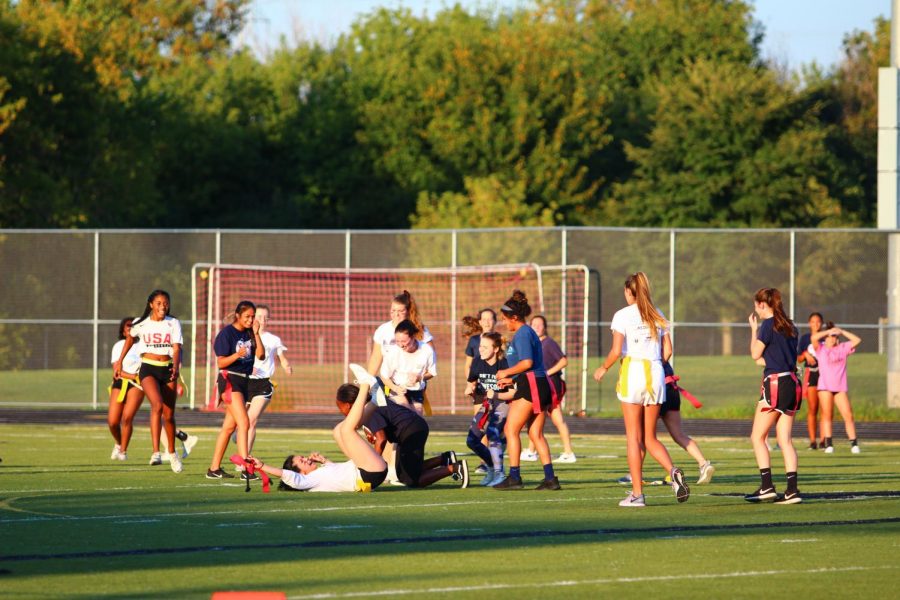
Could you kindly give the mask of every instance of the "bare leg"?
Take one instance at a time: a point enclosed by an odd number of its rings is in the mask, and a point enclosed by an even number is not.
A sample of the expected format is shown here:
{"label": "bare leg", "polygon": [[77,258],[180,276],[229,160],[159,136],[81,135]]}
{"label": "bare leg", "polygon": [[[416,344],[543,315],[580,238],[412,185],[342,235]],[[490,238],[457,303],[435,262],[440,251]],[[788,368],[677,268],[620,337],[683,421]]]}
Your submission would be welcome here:
{"label": "bare leg", "polygon": [[820,427],[820,433],[823,439],[833,437],[833,421],[834,393],[820,390],[818,391],[821,420]]}
{"label": "bare leg", "polygon": [[632,495],[637,496],[642,495],[642,467],[644,446],[643,445],[643,415],[644,407],[636,404],[621,402],[626,432],[627,454],[627,459],[632,482]]}
{"label": "bare leg", "polygon": [[504,430],[507,441],[507,453],[509,460],[510,467],[519,467],[520,463],[521,441],[519,436],[522,429],[529,418],[533,414],[531,402],[523,399],[518,399],[509,403],[509,410]]}
{"label": "bare leg", "polygon": [[150,416],[150,434],[153,453],[159,453],[159,447],[161,430],[162,406],[163,403],[159,385],[157,381],[154,377],[146,377],[140,381],[146,396],[151,403]]}
{"label": "bare leg", "polygon": [[686,451],[702,466],[707,462],[697,443],[684,433],[682,429],[682,421],[680,415],[680,411],[670,411],[663,415],[662,419],[673,440]]}
{"label": "bare leg", "polygon": [[175,434],[176,428],[174,415],[174,411],[177,398],[177,394],[175,388],[175,382],[171,382],[160,389],[162,397],[162,409],[163,425],[165,430],[167,442],[170,453],[178,452],[175,448]]}
{"label": "bare leg", "polygon": [[124,407],[124,403],[120,404],[117,400],[120,390],[116,389],[112,389],[110,393],[108,413],[107,421],[109,430],[113,437],[117,446],[121,447],[122,443],[121,424],[122,415]]}
{"label": "bare leg", "polygon": [[776,435],[780,450],[784,460],[785,472],[796,472],[798,467],[798,457],[792,441],[792,430],[794,417],[775,412],[777,420],[776,427]]}
{"label": "bare leg", "polygon": [[644,444],[647,450],[650,454],[664,469],[668,473],[672,473],[673,465],[670,455],[665,447],[656,437],[656,426],[661,406],[660,404],[644,406],[643,416],[644,436]]}
{"label": "bare leg", "polygon": [[852,408],[847,392],[838,392],[834,394],[834,402],[837,406],[844,422],[848,439],[852,440],[857,438]]}
{"label": "bare leg", "polygon": [[528,433],[530,441],[534,444],[542,465],[552,464],[552,461],[549,446],[543,433],[544,424],[546,419],[546,411],[533,416],[529,425]]}
{"label": "bare leg", "polygon": [[807,426],[810,443],[810,445],[814,444],[817,440],[816,435],[819,407],[818,391],[816,386],[809,386],[807,389]]}
{"label": "bare leg", "polygon": [[384,460],[367,441],[360,437],[356,430],[362,423],[365,405],[368,400],[369,385],[360,385],[360,391],[348,415],[336,428],[336,434],[340,436],[340,444],[345,455],[359,468],[371,472],[379,472],[388,468]]}
{"label": "bare leg", "polygon": [[751,434],[751,441],[758,467],[764,469],[771,467],[769,450],[766,444],[769,432],[772,427],[778,418],[779,413],[772,411],[762,411],[766,404],[760,403],[755,414]]}
{"label": "bare leg", "polygon": [[230,438],[236,427],[235,421],[230,411],[226,412],[224,418],[223,424],[217,437],[212,460],[209,469],[215,471],[221,468],[221,463],[225,455]]}
{"label": "bare leg", "polygon": [[127,393],[125,403],[125,408],[122,415],[121,426],[121,451],[126,452],[133,433],[133,419],[143,402],[144,396],[144,392],[136,387],[131,387]]}
{"label": "bare leg", "polygon": [[263,396],[256,396],[251,400],[249,408],[247,412],[249,424],[248,427],[248,454],[252,454],[252,450],[255,440],[257,424],[260,416],[269,404],[270,399]]}
{"label": "bare leg", "polygon": [[563,412],[560,406],[558,406],[550,413],[551,419],[559,433],[563,446],[564,453],[570,454],[574,454],[571,444],[571,439],[569,429],[565,421]]}

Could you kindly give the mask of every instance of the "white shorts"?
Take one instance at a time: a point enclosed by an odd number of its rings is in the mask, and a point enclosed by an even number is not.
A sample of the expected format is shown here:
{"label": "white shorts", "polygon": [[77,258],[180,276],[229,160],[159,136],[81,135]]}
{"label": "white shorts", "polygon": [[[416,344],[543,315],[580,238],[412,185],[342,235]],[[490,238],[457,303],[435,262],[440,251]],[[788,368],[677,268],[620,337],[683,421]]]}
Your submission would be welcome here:
{"label": "white shorts", "polygon": [[[648,361],[641,359],[625,360],[621,367],[617,387],[617,397],[622,402],[647,406],[649,405],[662,404],[665,400],[665,378],[661,360]],[[650,380],[648,383],[648,363]]]}

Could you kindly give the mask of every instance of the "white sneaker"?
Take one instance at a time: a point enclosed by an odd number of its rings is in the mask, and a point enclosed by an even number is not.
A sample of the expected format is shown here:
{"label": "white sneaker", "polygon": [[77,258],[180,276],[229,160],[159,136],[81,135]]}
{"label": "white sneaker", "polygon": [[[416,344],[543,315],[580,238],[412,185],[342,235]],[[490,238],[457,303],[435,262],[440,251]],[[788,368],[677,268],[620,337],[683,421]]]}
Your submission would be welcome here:
{"label": "white sneaker", "polygon": [[520,461],[535,462],[540,458],[536,452],[525,449],[520,452]]}
{"label": "white sneaker", "polygon": [[120,460],[119,456],[121,453],[121,449],[119,445],[115,444],[110,457],[111,460]]}
{"label": "white sneaker", "polygon": [[561,453],[556,462],[561,463],[576,463],[577,459],[574,453]]}
{"label": "white sneaker", "polygon": [[182,442],[183,450],[182,454],[182,458],[187,458],[199,440],[199,437],[194,435],[188,435],[187,439]]}
{"label": "white sneaker", "polygon": [[706,484],[711,482],[712,477],[715,472],[715,468],[709,460],[705,464],[700,467],[700,476],[696,484]]}
{"label": "white sneaker", "polygon": [[642,494],[638,496],[633,495],[633,493],[629,493],[629,494],[626,498],[619,502],[619,507],[645,507],[645,496]]}
{"label": "white sneaker", "polygon": [[181,473],[183,468],[182,462],[177,452],[170,454],[169,460],[172,471],[176,473]]}
{"label": "white sneaker", "polygon": [[117,458],[117,460],[122,461],[126,461],[127,459],[127,453],[125,452],[120,452]]}
{"label": "white sneaker", "polygon": [[825,448],[824,453],[829,454],[833,454],[834,452],[834,448],[833,446],[829,446]]}
{"label": "white sneaker", "polygon": [[149,463],[149,465],[154,466],[161,465],[163,461],[162,460],[161,454],[158,452],[154,452],[151,456]]}
{"label": "white sneaker", "polygon": [[360,385],[368,385],[370,388],[375,386],[377,382],[375,377],[367,372],[367,370],[359,364],[352,363],[348,365],[356,380],[356,383]]}
{"label": "white sneaker", "polygon": [[854,445],[852,446],[851,447],[851,453],[856,454],[860,454],[861,451],[858,445]]}

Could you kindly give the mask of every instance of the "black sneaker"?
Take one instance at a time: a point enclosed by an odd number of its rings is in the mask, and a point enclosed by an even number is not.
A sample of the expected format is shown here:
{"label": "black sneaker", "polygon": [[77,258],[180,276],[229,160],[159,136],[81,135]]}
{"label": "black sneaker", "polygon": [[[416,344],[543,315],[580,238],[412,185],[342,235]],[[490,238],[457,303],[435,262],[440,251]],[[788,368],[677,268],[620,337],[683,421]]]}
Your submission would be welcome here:
{"label": "black sneaker", "polygon": [[518,490],[523,489],[524,485],[522,479],[518,477],[514,477],[510,476],[497,485],[493,486],[493,489],[502,491],[509,490]]}
{"label": "black sneaker", "polygon": [[220,468],[214,471],[212,470],[208,470],[206,476],[207,479],[228,479],[236,477]]}
{"label": "black sneaker", "polygon": [[457,461],[454,466],[454,472],[452,475],[453,479],[460,482],[460,488],[467,488],[469,484],[469,473],[466,461]]}
{"label": "black sneaker", "polygon": [[561,489],[558,479],[555,475],[552,479],[546,479],[534,489],[539,490],[555,491]]}
{"label": "black sneaker", "polygon": [[755,503],[769,501],[773,500],[778,497],[774,487],[764,488],[761,487],[752,493],[744,496],[746,501]]}
{"label": "black sneaker", "polygon": [[774,504],[785,505],[793,504],[797,504],[802,502],[802,498],[799,490],[795,490],[791,492],[785,492],[785,494],[778,497],[774,502]]}
{"label": "black sneaker", "polygon": [[256,481],[260,479],[259,475],[256,473],[249,474],[246,472],[242,472],[239,478],[243,481]]}
{"label": "black sneaker", "polygon": [[815,442],[811,442],[808,447],[809,450],[817,450],[818,448],[818,444],[814,441]]}
{"label": "black sneaker", "polygon": [[452,451],[442,452],[442,462],[443,466],[447,466],[452,465],[458,461],[455,452],[451,450]]}
{"label": "black sneaker", "polygon": [[690,494],[690,490],[687,484],[684,480],[684,472],[679,468],[674,468],[672,474],[672,488],[675,494],[677,501],[680,503],[686,502],[689,498]]}

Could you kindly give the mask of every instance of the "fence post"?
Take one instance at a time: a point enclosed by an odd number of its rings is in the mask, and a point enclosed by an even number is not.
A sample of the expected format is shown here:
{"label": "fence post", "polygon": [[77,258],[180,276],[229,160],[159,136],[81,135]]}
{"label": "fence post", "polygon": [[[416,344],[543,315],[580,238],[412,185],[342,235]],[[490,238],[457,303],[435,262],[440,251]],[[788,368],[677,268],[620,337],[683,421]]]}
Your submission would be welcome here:
{"label": "fence post", "polygon": [[[670,232],[670,246],[669,257],[670,261],[669,278],[669,318],[670,324],[675,322],[675,259],[676,237],[676,232],[673,228]],[[670,325],[670,338],[673,348],[675,343],[675,329]],[[675,362],[674,353],[670,360],[673,367]]]}
{"label": "fence post", "polygon": [[793,321],[795,318],[795,299],[796,255],[796,231],[792,228],[790,231],[790,273],[789,296],[789,316]]}
{"label": "fence post", "polygon": [[456,414],[456,400],[457,364],[456,360],[457,340],[457,276],[455,271],[458,265],[458,233],[456,229],[451,230],[451,267],[453,271],[451,275],[451,352],[451,359],[450,404],[451,414]]}
{"label": "fence post", "polygon": [[93,365],[92,372],[92,408],[97,411],[98,405],[98,379],[99,325],[98,321],[99,315],[99,231],[95,230],[94,235],[94,266],[93,289]]}
{"label": "fence post", "polygon": [[345,242],[344,246],[345,252],[345,259],[344,263],[345,273],[345,283],[344,290],[345,294],[344,303],[344,358],[343,381],[347,383],[347,375],[349,368],[349,348],[350,326],[350,279],[351,257],[351,232],[349,229],[345,231]]}

